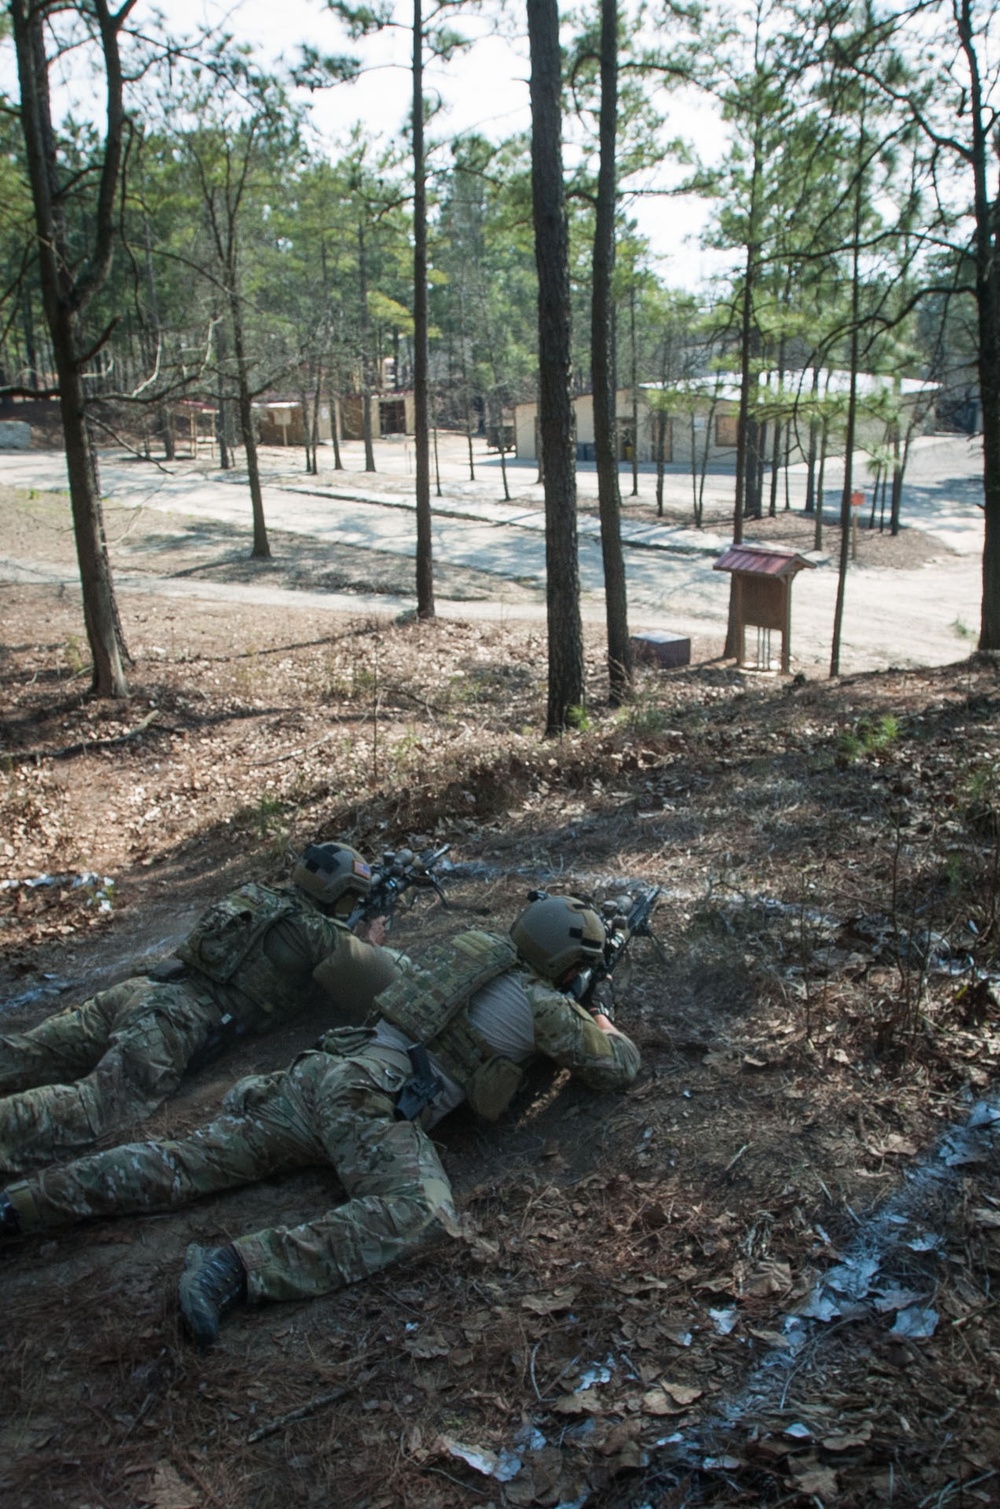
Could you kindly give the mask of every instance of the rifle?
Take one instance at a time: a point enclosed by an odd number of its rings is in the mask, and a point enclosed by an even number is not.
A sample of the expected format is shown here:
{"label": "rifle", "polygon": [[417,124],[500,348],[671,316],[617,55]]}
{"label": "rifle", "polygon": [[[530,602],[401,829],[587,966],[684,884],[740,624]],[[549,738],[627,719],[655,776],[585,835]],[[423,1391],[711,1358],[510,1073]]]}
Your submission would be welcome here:
{"label": "rifle", "polygon": [[360,923],[369,922],[378,917],[386,918],[386,930],[390,926],[393,909],[401,896],[410,887],[432,888],[446,908],[448,904],[444,892],[433,869],[451,847],[446,843],[438,849],[428,850],[417,856],[410,848],[385,851],[379,864],[373,867],[371,888],[367,896],[358,902],[346,920],[347,927],[352,930]]}
{"label": "rifle", "polygon": [[[598,1009],[593,1003],[596,989],[603,980],[610,980],[628,950],[633,938],[640,936],[649,937],[662,956],[662,947],[651,930],[650,919],[663,890],[663,886],[655,886],[636,897],[624,896],[606,901],[601,905],[601,917],[605,927],[606,937],[601,958],[574,978],[566,992],[589,1010]],[[529,896],[530,900],[545,899],[547,892],[534,890]],[[600,1008],[604,1015],[612,1014],[603,1003]]]}

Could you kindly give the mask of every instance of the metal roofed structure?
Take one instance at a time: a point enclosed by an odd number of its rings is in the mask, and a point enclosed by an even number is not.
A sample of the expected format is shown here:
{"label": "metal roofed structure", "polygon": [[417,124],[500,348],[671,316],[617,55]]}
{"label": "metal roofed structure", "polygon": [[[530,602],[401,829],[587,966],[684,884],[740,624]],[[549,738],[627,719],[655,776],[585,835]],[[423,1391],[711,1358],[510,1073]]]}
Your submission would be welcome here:
{"label": "metal roofed structure", "polygon": [[770,670],[770,634],[775,629],[781,633],[781,670],[787,674],[790,669],[791,615],[791,584],[798,572],[805,568],[814,569],[814,563],[790,548],[740,543],[729,546],[713,565],[713,569],[731,573],[733,581],[735,626],[737,643],[737,663],[746,668],[746,630],[748,626],[757,627],[757,655],[753,669]]}

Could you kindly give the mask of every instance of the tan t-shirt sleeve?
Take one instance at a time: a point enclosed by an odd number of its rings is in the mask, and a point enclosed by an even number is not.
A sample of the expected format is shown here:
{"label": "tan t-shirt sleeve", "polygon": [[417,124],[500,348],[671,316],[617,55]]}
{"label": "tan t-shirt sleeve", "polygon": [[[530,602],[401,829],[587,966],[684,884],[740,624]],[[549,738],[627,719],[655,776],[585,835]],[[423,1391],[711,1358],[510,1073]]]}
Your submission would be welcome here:
{"label": "tan t-shirt sleeve", "polygon": [[345,929],[338,930],[335,947],[313,970],[313,978],[336,1003],[338,1020],[346,1024],[358,1024],[365,1020],[371,1011],[376,996],[396,979],[399,973],[393,954],[390,950],[363,942]]}

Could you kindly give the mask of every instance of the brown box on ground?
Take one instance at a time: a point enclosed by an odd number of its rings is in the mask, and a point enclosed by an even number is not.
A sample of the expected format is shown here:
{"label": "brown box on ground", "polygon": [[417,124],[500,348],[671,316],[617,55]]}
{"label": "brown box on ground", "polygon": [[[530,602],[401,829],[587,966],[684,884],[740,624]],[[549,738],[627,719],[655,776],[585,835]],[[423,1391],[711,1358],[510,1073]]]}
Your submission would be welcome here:
{"label": "brown box on ground", "polygon": [[653,631],[631,636],[630,642],[637,661],[654,664],[664,668],[680,667],[690,664],[691,652],[690,639],[680,635],[665,632]]}

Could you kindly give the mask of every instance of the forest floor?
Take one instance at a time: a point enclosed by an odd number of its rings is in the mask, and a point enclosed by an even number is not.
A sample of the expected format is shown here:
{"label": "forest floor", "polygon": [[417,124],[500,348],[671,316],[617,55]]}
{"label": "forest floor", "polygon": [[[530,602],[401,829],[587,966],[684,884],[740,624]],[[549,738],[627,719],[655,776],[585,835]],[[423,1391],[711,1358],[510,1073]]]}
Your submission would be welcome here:
{"label": "forest floor", "polygon": [[[507,612],[501,622],[429,622],[311,611],[122,596],[133,695],[120,705],[88,698],[76,591],[43,584],[5,586],[0,673],[0,974],[5,1024],[24,1026],[167,953],[205,904],[245,877],[279,879],[304,840],[340,835],[374,858],[386,846],[448,843],[447,910],[421,896],[398,917],[393,940],[407,949],[462,924],[506,926],[535,884],[606,896],[646,883],[665,887],[654,923],[662,952],[638,940],[619,988],[619,1021],[643,1049],[643,1072],[630,1093],[600,1098],[545,1072],[496,1129],[457,1112],[434,1133],[457,1192],[466,1234],[452,1246],[327,1299],[236,1312],[213,1350],[199,1355],[181,1335],[175,1294],[185,1246],[309,1216],[337,1199],[327,1172],[310,1169],[163,1216],[95,1223],[0,1250],[0,1497],[16,1509],[238,1509],[337,1504],[345,1509],[772,1504],[959,1506],[999,1502],[1000,1188],[991,1132],[953,1128],[992,1120],[1000,1054],[999,667],[982,655],[942,667],[816,680],[747,675],[703,655],[679,671],[641,670],[632,706],[607,710],[598,629],[586,628],[589,726],[557,742],[544,741],[544,628]],[[146,1126],[155,1133],[197,1126],[236,1076],[286,1064],[322,1027],[314,1018],[253,1042],[194,1078]],[[0,552],[44,556],[45,498],[0,511]],[[377,559],[362,568],[383,592],[408,563]],[[448,589],[475,594],[485,585],[472,573]]]}

